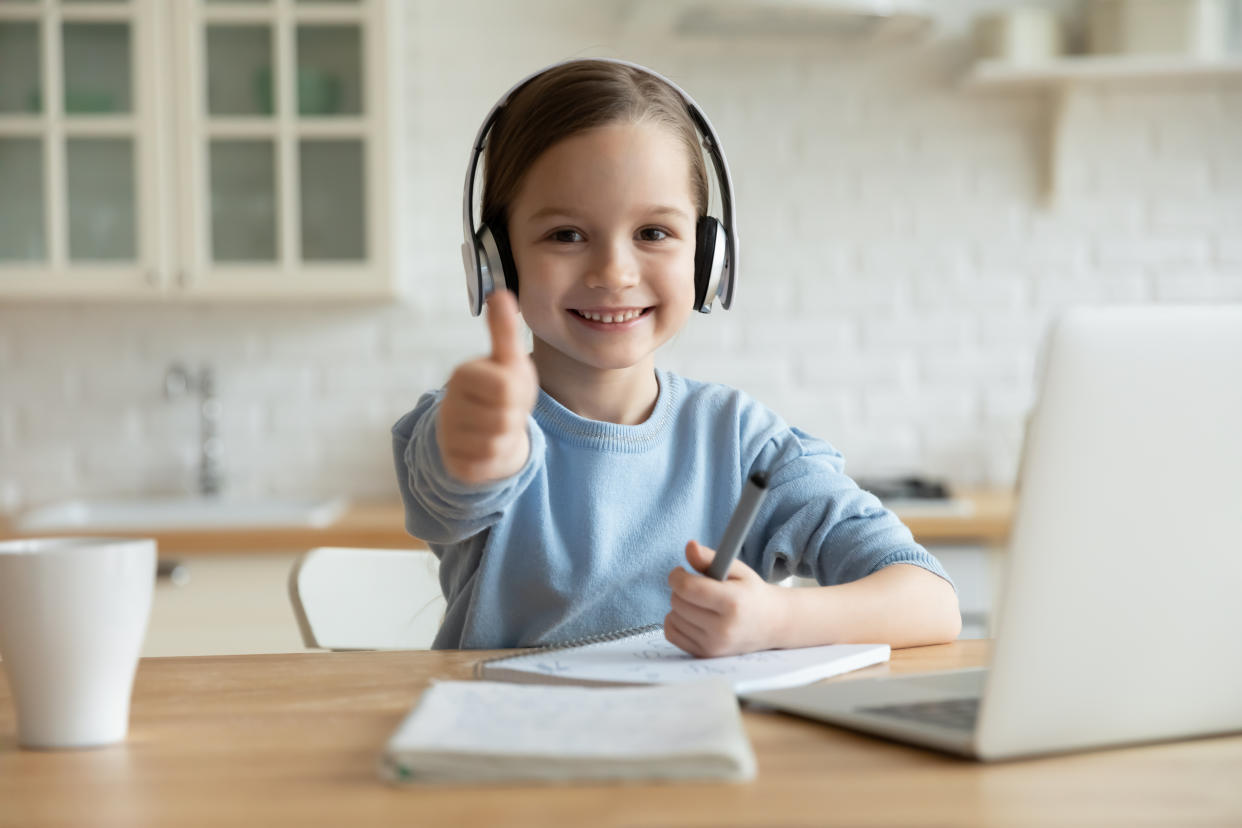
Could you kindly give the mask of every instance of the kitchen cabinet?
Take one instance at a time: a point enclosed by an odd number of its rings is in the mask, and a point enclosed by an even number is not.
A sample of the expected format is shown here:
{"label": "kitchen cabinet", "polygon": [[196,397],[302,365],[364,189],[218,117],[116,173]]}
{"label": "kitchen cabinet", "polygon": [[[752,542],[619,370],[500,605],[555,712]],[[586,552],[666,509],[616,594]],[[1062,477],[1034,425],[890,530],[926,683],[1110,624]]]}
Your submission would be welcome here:
{"label": "kitchen cabinet", "polygon": [[246,555],[193,555],[180,559],[188,578],[181,584],[164,577],[157,581],[142,656],[227,655],[282,652],[301,652],[305,650],[286,587],[288,575],[298,556],[296,552],[253,549]]}
{"label": "kitchen cabinet", "polygon": [[391,3],[385,0],[0,0],[0,296],[30,298],[380,298],[394,293],[388,229],[390,161],[388,71]]}

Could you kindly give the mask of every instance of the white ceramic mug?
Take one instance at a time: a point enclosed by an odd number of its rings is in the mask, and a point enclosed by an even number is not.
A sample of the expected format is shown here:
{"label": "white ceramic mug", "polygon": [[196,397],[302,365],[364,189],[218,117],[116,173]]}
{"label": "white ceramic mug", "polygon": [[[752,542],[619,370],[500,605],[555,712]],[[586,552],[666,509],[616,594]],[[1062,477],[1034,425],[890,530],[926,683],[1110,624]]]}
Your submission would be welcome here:
{"label": "white ceramic mug", "polygon": [[150,612],[156,568],[156,541],[149,539],[95,538],[42,538],[0,542],[0,656],[16,708],[19,745],[31,748],[76,748],[98,746],[124,741],[127,736],[131,690]]}

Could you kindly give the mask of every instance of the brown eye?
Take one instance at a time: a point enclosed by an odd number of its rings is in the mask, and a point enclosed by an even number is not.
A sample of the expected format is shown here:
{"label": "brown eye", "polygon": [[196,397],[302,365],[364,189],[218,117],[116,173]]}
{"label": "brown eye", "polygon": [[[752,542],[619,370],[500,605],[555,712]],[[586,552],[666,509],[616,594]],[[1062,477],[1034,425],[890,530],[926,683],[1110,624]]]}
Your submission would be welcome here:
{"label": "brown eye", "polygon": [[582,241],[583,237],[578,231],[571,229],[560,229],[553,232],[550,237],[553,241],[565,243],[574,243]]}
{"label": "brown eye", "polygon": [[668,238],[669,234],[664,229],[656,227],[648,227],[639,231],[639,236],[642,241],[655,242],[662,241]]}

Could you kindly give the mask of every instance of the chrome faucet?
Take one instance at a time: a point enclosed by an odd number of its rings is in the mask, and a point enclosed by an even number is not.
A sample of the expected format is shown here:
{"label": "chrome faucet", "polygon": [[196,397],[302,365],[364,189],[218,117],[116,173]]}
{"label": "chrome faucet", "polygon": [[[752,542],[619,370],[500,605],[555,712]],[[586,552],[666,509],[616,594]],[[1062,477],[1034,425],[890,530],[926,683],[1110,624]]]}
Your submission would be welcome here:
{"label": "chrome faucet", "polygon": [[195,376],[181,363],[174,363],[167,370],[164,382],[165,398],[176,399],[190,392],[196,393],[198,398],[199,424],[199,464],[197,479],[199,494],[206,496],[217,496],[223,488],[223,447],[219,432],[221,405],[216,396],[214,372],[210,366],[202,365]]}

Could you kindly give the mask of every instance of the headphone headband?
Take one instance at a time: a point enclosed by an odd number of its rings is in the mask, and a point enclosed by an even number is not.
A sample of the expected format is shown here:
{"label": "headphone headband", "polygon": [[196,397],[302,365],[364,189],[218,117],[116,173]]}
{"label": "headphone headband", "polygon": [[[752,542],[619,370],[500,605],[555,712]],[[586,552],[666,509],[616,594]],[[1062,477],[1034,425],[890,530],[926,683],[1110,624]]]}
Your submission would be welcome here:
{"label": "headphone headband", "polygon": [[[471,311],[474,316],[480,315],[485,300],[495,287],[494,259],[484,251],[487,261],[480,257],[480,245],[476,236],[473,209],[475,178],[491,129],[501,112],[515,93],[531,81],[549,71],[575,63],[606,63],[635,69],[664,83],[680,96],[700,134],[702,143],[711,158],[720,194],[724,234],[723,264],[715,268],[699,310],[709,313],[713,301],[718,295],[725,310],[731,306],[737,269],[738,251],[733,192],[727,161],[721,149],[718,137],[707,116],[688,93],[670,79],[642,65],[624,60],[604,58],[575,58],[554,63],[524,77],[508,89],[488,112],[474,139],[466,173],[463,201],[463,225],[465,241],[462,250],[467,277]],[[495,244],[488,233],[487,244]]]}

